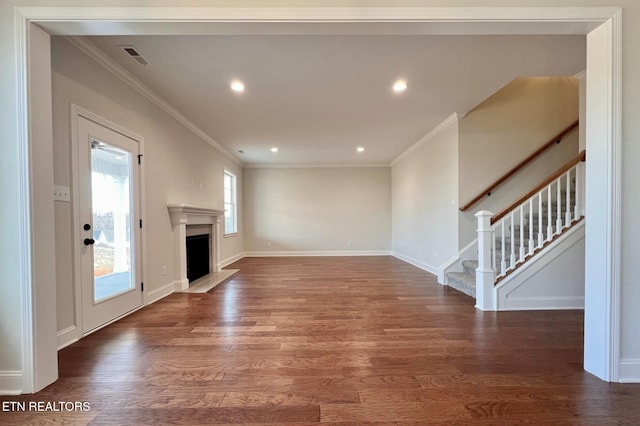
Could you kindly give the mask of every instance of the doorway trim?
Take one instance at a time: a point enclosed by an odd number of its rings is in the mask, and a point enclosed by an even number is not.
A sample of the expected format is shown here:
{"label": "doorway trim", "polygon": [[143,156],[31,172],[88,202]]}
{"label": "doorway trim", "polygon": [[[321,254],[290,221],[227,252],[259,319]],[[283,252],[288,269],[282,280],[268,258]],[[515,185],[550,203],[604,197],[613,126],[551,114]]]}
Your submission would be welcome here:
{"label": "doorway trim", "polygon": [[[29,114],[37,96],[29,85],[31,72],[29,60],[30,53],[37,45],[37,41],[30,38],[30,23],[53,23],[85,28],[88,34],[98,34],[102,31],[130,31],[136,23],[160,25],[193,23],[199,25],[215,22],[220,23],[372,23],[381,22],[389,24],[414,23],[447,24],[462,26],[468,24],[494,26],[504,34],[514,33],[521,24],[540,24],[543,29],[540,34],[549,33],[554,26],[588,26],[581,34],[586,34],[604,24],[610,26],[607,41],[608,56],[597,59],[605,61],[609,69],[608,80],[602,83],[609,89],[606,117],[606,140],[602,141],[606,152],[606,201],[603,226],[605,282],[599,295],[606,296],[606,304],[599,313],[605,322],[602,337],[603,348],[597,357],[596,368],[587,370],[608,381],[618,381],[620,357],[621,211],[621,186],[622,38],[622,10],[618,7],[472,7],[306,8],[284,8],[148,7],[28,7],[15,9],[15,31],[17,86],[17,131],[20,196],[17,204],[21,220],[18,225],[21,242],[17,248],[21,259],[22,328],[23,368],[21,373],[23,393],[35,392],[48,384],[36,377],[42,370],[37,367],[39,355],[52,349],[38,343],[44,338],[36,320],[36,308],[41,287],[55,285],[55,281],[39,282],[43,272],[35,268],[32,253],[43,243],[32,237],[49,224],[34,217],[34,197],[42,197],[42,189],[52,185],[45,177],[32,175],[32,153],[45,141],[35,138],[33,129],[45,125],[36,114]],[[48,320],[55,322],[55,310]],[[110,25],[126,22],[126,25]],[[50,93],[43,98],[52,98]],[[52,357],[48,351],[45,356]]]}

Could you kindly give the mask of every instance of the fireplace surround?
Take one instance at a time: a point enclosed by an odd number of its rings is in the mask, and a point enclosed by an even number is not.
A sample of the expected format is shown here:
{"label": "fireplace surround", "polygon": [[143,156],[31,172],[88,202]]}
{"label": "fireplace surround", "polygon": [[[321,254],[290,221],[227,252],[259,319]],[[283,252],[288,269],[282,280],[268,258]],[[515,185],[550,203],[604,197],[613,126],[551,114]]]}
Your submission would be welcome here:
{"label": "fireplace surround", "polygon": [[209,269],[210,273],[218,272],[219,268],[220,242],[220,218],[224,216],[224,211],[220,210],[182,204],[171,204],[167,206],[169,213],[173,229],[174,241],[174,283],[176,291],[186,291],[189,287],[189,281],[187,277],[187,262],[186,241],[188,233],[188,228],[197,228],[201,234],[203,229],[207,229],[204,233],[209,235]]}

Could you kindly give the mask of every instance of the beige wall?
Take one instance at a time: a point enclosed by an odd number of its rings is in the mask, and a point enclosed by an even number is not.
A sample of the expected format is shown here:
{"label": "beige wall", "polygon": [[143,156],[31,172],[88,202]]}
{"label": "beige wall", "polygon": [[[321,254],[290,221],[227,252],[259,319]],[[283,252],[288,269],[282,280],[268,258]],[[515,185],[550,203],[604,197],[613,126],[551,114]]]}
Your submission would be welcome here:
{"label": "beige wall", "polygon": [[[227,167],[239,176],[238,188],[242,189],[242,169],[104,69],[62,38],[54,37],[52,41],[53,115],[54,150],[54,181],[56,185],[71,186],[70,151],[70,104],[73,103],[142,136],[144,140],[144,158],[146,186],[143,190],[147,210],[145,214],[147,275],[144,279],[146,292],[150,292],[172,283],[174,275],[172,230],[166,204],[181,203],[223,209],[223,169]],[[74,287],[72,245],[72,204],[67,202],[55,202],[56,241],[56,270],[58,310],[57,322],[59,331],[75,324],[74,307]],[[242,209],[240,205],[240,232],[238,236],[222,239],[220,260],[242,253]],[[162,266],[166,266],[168,274],[162,275]],[[242,201],[242,191],[237,198]]]}
{"label": "beige wall", "polygon": [[288,252],[341,251],[366,252],[389,251],[391,230],[390,187],[390,168],[249,168],[244,170],[245,224],[245,252]]}
{"label": "beige wall", "polygon": [[392,226],[393,232],[392,247],[395,254],[434,273],[439,273],[439,267],[458,252],[457,194],[458,188],[458,122],[455,118],[445,127],[394,163],[392,169]]}
{"label": "beige wall", "polygon": [[[577,119],[579,115],[579,83],[577,79],[569,77],[516,78],[467,114],[460,123],[459,170],[459,196],[460,206],[464,205],[489,185]],[[468,211],[460,214],[460,225],[459,246],[463,247],[476,238],[476,219],[474,215],[477,211],[488,210],[497,213],[572,158],[578,153],[578,131],[574,130],[564,138],[561,143],[552,147],[506,183],[499,187]]]}

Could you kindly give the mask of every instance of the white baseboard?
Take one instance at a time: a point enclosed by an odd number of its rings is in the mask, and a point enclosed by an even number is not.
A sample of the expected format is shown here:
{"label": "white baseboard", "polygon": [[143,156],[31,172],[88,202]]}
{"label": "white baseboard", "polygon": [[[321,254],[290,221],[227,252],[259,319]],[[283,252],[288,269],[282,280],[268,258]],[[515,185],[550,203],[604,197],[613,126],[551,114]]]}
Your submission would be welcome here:
{"label": "white baseboard", "polygon": [[22,392],[22,371],[14,371],[6,370],[4,371],[0,371],[0,395],[20,395]]}
{"label": "white baseboard", "polygon": [[183,280],[175,281],[171,284],[174,286],[174,292],[181,292],[189,288],[189,283],[187,279]]}
{"label": "white baseboard", "polygon": [[144,293],[144,306],[149,305],[171,294],[175,291],[176,285],[173,281],[170,283],[165,285],[157,289]]}
{"label": "white baseboard", "polygon": [[620,360],[619,367],[619,382],[624,383],[640,383],[640,358],[624,358]]}
{"label": "white baseboard", "polygon": [[442,270],[436,266],[430,265],[426,263],[403,254],[396,251],[392,251],[392,256],[405,262],[417,267],[434,275],[438,276],[438,282],[440,282],[440,277],[442,274]]}
{"label": "white baseboard", "polygon": [[221,261],[219,265],[219,269],[221,269],[245,257],[245,254],[246,253],[242,252],[235,255]]}
{"label": "white baseboard", "polygon": [[344,257],[353,256],[391,256],[391,251],[264,251],[262,252],[245,252],[243,257],[327,257],[346,256]]}
{"label": "white baseboard", "polygon": [[579,310],[584,309],[584,296],[566,296],[544,297],[535,297],[508,297],[500,308],[501,311],[517,310]]}
{"label": "white baseboard", "polygon": [[57,347],[58,351],[74,343],[79,340],[81,336],[78,328],[75,324],[57,332]]}

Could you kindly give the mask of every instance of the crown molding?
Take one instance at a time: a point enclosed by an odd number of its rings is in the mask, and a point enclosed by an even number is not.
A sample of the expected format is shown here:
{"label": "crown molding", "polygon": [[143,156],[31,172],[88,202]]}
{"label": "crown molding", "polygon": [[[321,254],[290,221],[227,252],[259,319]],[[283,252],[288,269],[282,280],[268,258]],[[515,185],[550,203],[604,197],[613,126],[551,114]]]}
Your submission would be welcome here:
{"label": "crown molding", "polygon": [[83,37],[71,36],[66,36],[65,39],[107,70],[119,78],[128,85],[155,105],[167,113],[175,119],[181,124],[210,145],[237,165],[242,165],[242,162],[221,145],[212,138],[164,99],[123,67],[117,63],[110,57],[95,45]]}
{"label": "crown molding", "polygon": [[408,148],[391,162],[390,165],[393,166],[405,157],[423,145],[429,142],[452,124],[456,123],[464,117],[467,113],[467,111],[462,112],[455,112],[450,115],[444,120],[437,125],[424,136]]}
{"label": "crown molding", "polygon": [[243,169],[279,169],[314,168],[390,168],[390,163],[302,163],[282,164],[284,163],[276,164],[260,164],[250,163],[248,164],[243,164]]}

